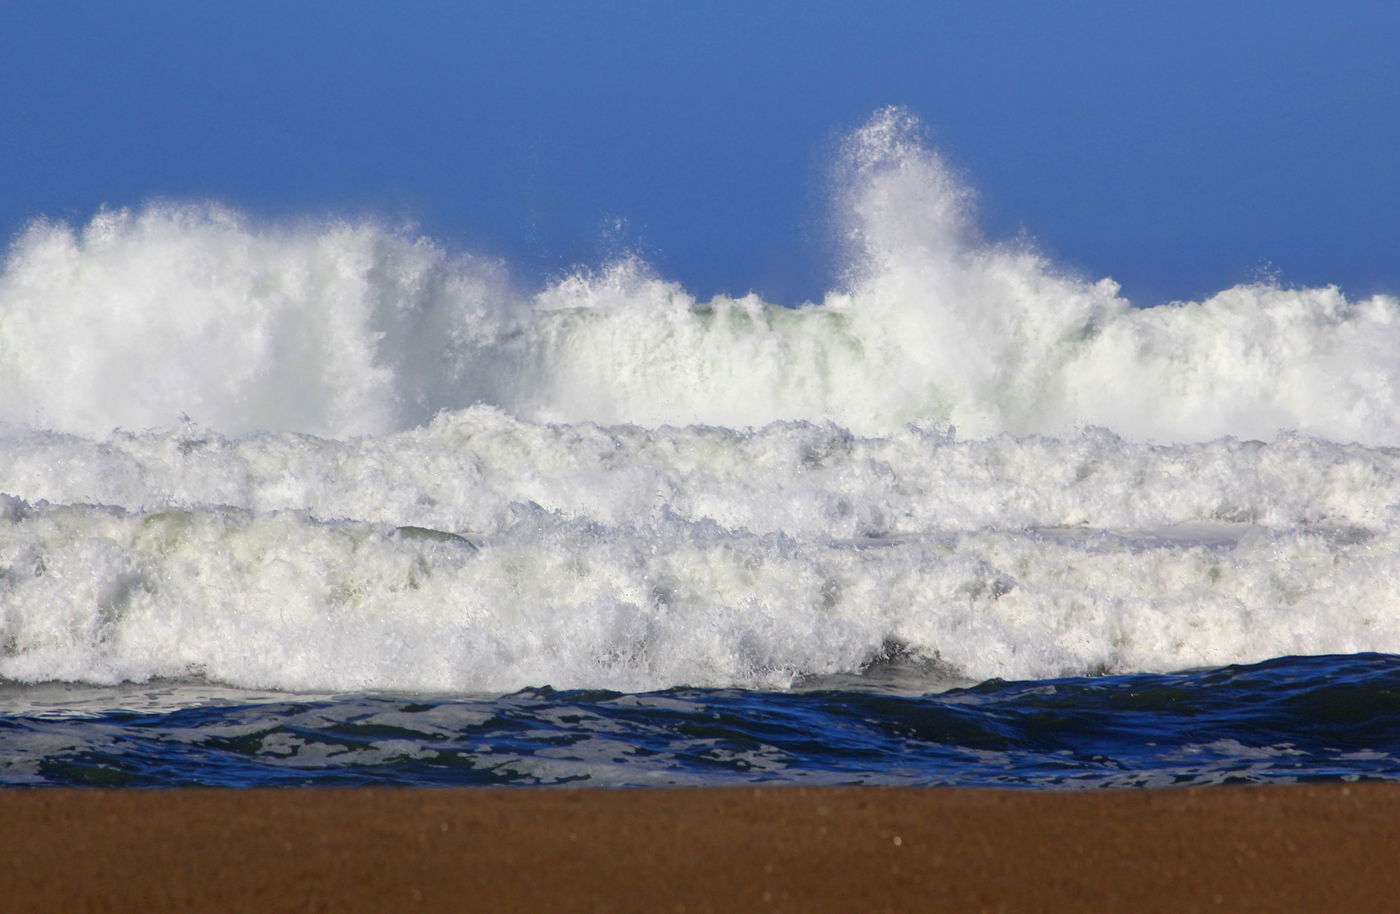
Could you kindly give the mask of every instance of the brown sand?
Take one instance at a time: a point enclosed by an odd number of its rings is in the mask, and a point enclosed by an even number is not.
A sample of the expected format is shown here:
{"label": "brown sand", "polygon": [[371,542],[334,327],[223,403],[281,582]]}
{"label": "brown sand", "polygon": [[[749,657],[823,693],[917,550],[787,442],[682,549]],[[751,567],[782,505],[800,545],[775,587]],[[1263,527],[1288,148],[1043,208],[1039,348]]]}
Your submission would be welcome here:
{"label": "brown sand", "polygon": [[1400,787],[1385,785],[1316,786],[1068,793],[941,789],[803,788],[672,790],[354,790],[0,791],[0,909],[7,912],[190,911],[842,911],[1400,911]]}

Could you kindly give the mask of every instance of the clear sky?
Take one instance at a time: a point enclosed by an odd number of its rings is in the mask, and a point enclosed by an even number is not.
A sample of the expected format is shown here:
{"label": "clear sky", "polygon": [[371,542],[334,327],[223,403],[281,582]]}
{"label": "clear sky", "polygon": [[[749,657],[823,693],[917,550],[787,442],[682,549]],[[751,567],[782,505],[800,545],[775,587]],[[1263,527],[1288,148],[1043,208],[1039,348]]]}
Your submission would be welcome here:
{"label": "clear sky", "polygon": [[408,2],[8,2],[0,5],[0,230],[8,239],[39,215],[83,223],[101,206],[134,206],[153,199],[214,199],[267,219],[365,215],[416,226],[449,247],[501,256],[528,282],[632,248],[699,296],[755,290],[785,304],[820,296],[832,281],[826,168],[835,139],[884,105],[902,104],[925,120],[934,142],[978,190],[982,226],[993,239],[1026,234],[1061,265],[1092,278],[1112,275],[1139,304],[1198,297],[1271,273],[1291,285],[1339,284],[1351,296],[1400,288],[1400,5],[1392,2],[990,2],[550,2],[450,3]]}

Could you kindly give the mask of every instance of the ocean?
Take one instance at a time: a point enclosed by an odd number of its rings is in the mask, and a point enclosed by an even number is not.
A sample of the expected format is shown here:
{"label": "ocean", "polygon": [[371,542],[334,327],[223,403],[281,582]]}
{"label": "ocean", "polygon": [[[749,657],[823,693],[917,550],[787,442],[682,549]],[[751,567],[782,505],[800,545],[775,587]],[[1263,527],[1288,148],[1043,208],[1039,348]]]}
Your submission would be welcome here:
{"label": "ocean", "polygon": [[900,109],[885,109],[844,141],[835,206],[842,227],[841,279],[823,301],[787,309],[751,296],[700,301],[633,254],[526,289],[504,264],[370,221],[262,224],[214,203],[164,203],[100,213],[82,228],[41,219],[13,241],[0,282],[0,783],[17,785],[550,784],[617,786],[767,782],[1106,787],[1400,776],[1400,301],[1260,280],[1199,301],[1135,308],[1112,281],[1073,276],[1025,244],[987,242],[972,223],[970,192]]}

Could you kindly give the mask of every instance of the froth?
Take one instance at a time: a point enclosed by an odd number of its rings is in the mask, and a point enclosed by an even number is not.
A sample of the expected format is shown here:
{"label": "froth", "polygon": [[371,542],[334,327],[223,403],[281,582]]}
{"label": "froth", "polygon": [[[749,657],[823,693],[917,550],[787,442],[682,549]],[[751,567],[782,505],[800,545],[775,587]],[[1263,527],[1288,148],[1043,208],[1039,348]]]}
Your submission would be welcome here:
{"label": "froth", "polygon": [[505,691],[531,685],[642,690],[679,686],[787,687],[803,677],[853,671],[896,651],[974,680],[1164,670],[1258,660],[1289,654],[1400,650],[1400,616],[1393,597],[1400,574],[1400,552],[1393,534],[1358,543],[1322,531],[1247,530],[1207,543],[1158,535],[994,530],[860,543],[739,534],[673,517],[619,527],[542,515],[524,517],[503,535],[481,541],[356,522],[321,522],[296,512],[261,516],[226,510],[133,514],[101,509],[18,505],[6,525],[4,646],[0,675],[8,679],[106,682],[195,675],[250,688]]}
{"label": "froth", "polygon": [[230,439],[197,430],[118,436],[105,443],[39,432],[0,441],[0,539],[0,678],[102,682],[196,675],[252,688],[504,691],[528,685],[651,689],[682,685],[784,687],[807,677],[854,671],[893,652],[972,679],[1169,670],[1310,653],[1400,650],[1399,454],[1290,436],[1272,444],[1230,441],[1171,447],[1139,445],[1099,430],[1067,437],[960,441],[912,428],[869,440],[830,425],[780,424],[750,434],[721,429],[534,425],[479,406],[399,434],[342,442],[285,434]]}
{"label": "froth", "polygon": [[451,259],[429,241],[408,239],[370,224],[336,224],[298,228],[252,227],[245,218],[215,204],[101,212],[81,233],[53,222],[37,222],[14,244],[0,282],[0,376],[5,388],[0,420],[91,435],[196,421],[235,434],[259,428],[293,429],[332,437],[376,433],[423,421],[446,402],[437,365],[452,354],[463,335],[481,331],[482,299],[492,300],[495,315],[508,300],[500,266],[466,258]]}
{"label": "froth", "polygon": [[576,273],[526,295],[501,266],[369,223],[262,227],[213,204],[102,213],[83,230],[37,222],[11,248],[0,292],[0,679],[113,681],[198,676],[252,688],[502,691],[529,685],[647,689],[683,685],[780,687],[901,655],[974,679],[1177,669],[1305,653],[1400,650],[1400,455],[1383,445],[1400,443],[1400,304],[1387,296],[1350,302],[1337,290],[1243,285],[1201,302],[1134,310],[1110,279],[1091,283],[1063,274],[1028,247],[987,243],[976,230],[969,197],[906,113],[891,108],[851,135],[836,169],[850,264],[843,287],[818,304],[779,309],[752,296],[699,301],[634,257]]}
{"label": "froth", "polygon": [[439,245],[366,222],[266,228],[215,205],[169,206],[99,214],[81,233],[57,223],[37,222],[13,245],[0,285],[0,421],[93,436],[177,424],[183,416],[228,434],[277,429],[341,438],[411,428],[441,412],[483,402],[530,420],[755,427],[782,420],[829,421],[859,434],[885,435],[907,423],[957,429],[960,435],[1061,434],[1092,424],[1144,441],[1202,441],[1224,435],[1269,439],[1283,430],[1366,443],[1400,443],[1400,305],[1385,295],[1352,303],[1335,288],[1287,289],[1270,283],[1235,287],[1203,302],[1134,310],[1109,279],[1090,283],[1063,273],[1026,246],[987,243],[976,231],[969,192],[923,140],[914,118],[890,108],[850,135],[837,166],[836,208],[847,235],[847,280],[821,303],[786,310],[749,297],[699,301],[634,257],[573,274],[532,295],[516,290],[500,264],[446,253]]}

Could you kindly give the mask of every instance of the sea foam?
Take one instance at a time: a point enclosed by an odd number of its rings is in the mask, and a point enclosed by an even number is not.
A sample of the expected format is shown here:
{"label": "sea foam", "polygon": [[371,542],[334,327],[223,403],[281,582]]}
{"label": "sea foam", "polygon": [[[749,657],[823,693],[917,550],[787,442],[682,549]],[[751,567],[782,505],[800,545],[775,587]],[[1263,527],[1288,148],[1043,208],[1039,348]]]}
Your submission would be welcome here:
{"label": "sea foam", "polygon": [[248,687],[502,691],[529,685],[647,689],[679,685],[785,687],[815,675],[849,672],[895,654],[964,678],[1031,678],[1092,672],[1164,671],[1297,654],[1400,650],[1400,458],[1392,452],[1298,438],[1167,447],[1130,443],[1109,433],[964,441],[912,428],[869,440],[830,425],[778,424],[759,430],[538,425],[483,407],[442,415],[426,427],[371,439],[337,441],[287,434],[227,438],[190,429],[93,441],[38,431],[0,441],[0,489],[11,492],[0,521],[1,676],[28,681],[55,678],[105,682],[194,675]]}
{"label": "sea foam", "polygon": [[1065,275],[1025,246],[988,243],[976,233],[969,196],[904,112],[891,108],[851,135],[836,166],[848,261],[843,285],[822,302],[788,310],[749,296],[700,302],[632,257],[525,292],[503,266],[366,222],[266,227],[216,205],[162,205],[100,214],[84,229],[35,223],[12,245],[0,287],[0,680],[109,682],[199,678],[250,688],[505,691],[531,685],[642,690],[680,685],[782,688],[896,659],[938,676],[977,679],[1174,670],[1298,654],[1400,651],[1400,440],[1395,299],[1348,300],[1337,290],[1243,285],[1201,302],[1135,310],[1112,283]]}
{"label": "sea foam", "polygon": [[534,421],[757,427],[780,420],[829,421],[862,435],[883,435],[907,423],[956,428],[961,436],[1056,434],[1095,424],[1141,441],[1184,442],[1220,437],[1269,438],[1283,430],[1369,444],[1400,444],[1400,304],[1386,295],[1350,302],[1336,288],[1288,289],[1267,283],[1236,287],[1203,302],[1135,310],[1108,279],[1090,283],[1061,273],[1031,249],[982,241],[970,216],[970,193],[920,139],[916,121],[891,108],[851,135],[838,164],[837,222],[845,227],[846,285],[820,303],[789,310],[751,297],[700,302],[632,257],[572,274],[531,295],[513,286],[504,267],[366,222],[267,228],[216,205],[166,205],[101,213],[79,232],[61,223],[37,222],[13,244],[0,284],[0,421],[92,436],[175,425],[183,417],[232,435],[255,430],[299,431],[329,437],[382,434],[419,425],[439,411],[484,403]]}

